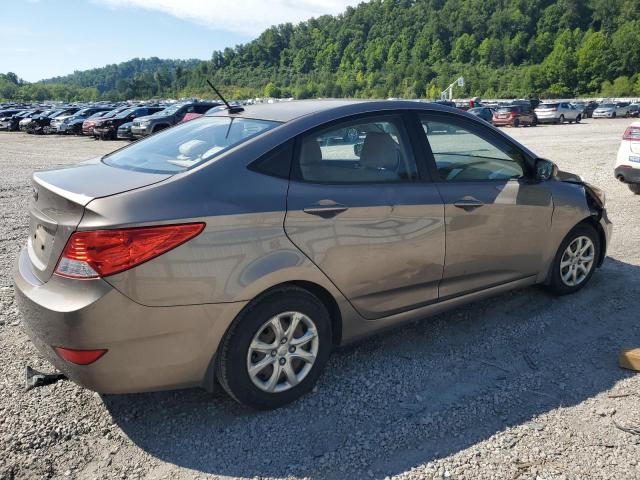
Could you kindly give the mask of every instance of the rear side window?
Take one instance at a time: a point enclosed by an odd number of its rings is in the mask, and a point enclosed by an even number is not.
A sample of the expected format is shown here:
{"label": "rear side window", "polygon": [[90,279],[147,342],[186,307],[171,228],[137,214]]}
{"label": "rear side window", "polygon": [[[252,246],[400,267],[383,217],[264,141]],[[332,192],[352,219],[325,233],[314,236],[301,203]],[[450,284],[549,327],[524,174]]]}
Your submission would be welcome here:
{"label": "rear side window", "polygon": [[201,117],[192,121],[179,125],[159,134],[147,138],[103,157],[103,163],[116,167],[132,170],[154,173],[178,173],[212,159],[225,151],[242,143],[278,125],[278,122],[241,118],[217,117]]}
{"label": "rear side window", "polygon": [[272,150],[255,161],[249,166],[249,169],[263,174],[281,178],[288,179],[290,174],[291,161],[293,156],[293,141],[290,141]]}
{"label": "rear side window", "polygon": [[434,158],[438,174],[440,180],[450,182],[518,179],[525,175],[525,161],[522,153],[508,144],[470,129],[457,121],[441,119],[433,119],[428,116],[421,116],[421,122]]}
{"label": "rear side window", "polygon": [[343,123],[302,137],[299,143],[295,165],[295,177],[300,180],[318,183],[370,183],[411,181],[417,179],[417,169],[410,144],[400,116],[367,117],[367,118]]}

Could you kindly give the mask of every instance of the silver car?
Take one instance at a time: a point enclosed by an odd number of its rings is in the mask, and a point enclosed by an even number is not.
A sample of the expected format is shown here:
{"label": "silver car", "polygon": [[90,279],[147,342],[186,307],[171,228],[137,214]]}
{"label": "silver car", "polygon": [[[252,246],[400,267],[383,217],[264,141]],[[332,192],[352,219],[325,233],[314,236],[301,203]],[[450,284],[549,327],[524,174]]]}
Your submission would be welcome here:
{"label": "silver car", "polygon": [[[604,258],[611,231],[602,191],[557,168],[485,122],[458,110],[434,104],[399,101],[313,101],[261,105],[216,111],[75,167],[34,173],[29,237],[20,255],[14,278],[17,298],[27,332],[40,352],[71,379],[98,392],[123,393],[200,386],[211,390],[217,382],[237,401],[255,408],[275,408],[291,402],[313,388],[333,348],[394,325],[415,320],[512,289],[541,284],[556,294],[573,293],[585,286]],[[352,128],[359,134],[344,136]]]}
{"label": "silver car", "polygon": [[617,103],[604,103],[594,110],[592,117],[595,118],[610,118],[623,117],[628,118],[630,115],[629,103],[623,102],[619,102]]}
{"label": "silver car", "polygon": [[535,110],[536,115],[539,123],[552,123],[561,124],[567,122],[572,123],[574,122],[579,123],[582,118],[582,110],[567,102],[546,102],[540,104]]}

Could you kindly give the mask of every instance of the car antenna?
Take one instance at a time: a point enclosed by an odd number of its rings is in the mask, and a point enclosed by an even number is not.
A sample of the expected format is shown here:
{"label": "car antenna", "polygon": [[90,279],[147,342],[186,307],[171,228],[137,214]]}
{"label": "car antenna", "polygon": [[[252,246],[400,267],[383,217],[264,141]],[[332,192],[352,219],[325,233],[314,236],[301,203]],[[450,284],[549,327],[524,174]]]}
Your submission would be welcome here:
{"label": "car antenna", "polygon": [[228,112],[232,114],[237,113],[244,111],[244,110],[245,109],[240,106],[231,106],[227,101],[220,93],[208,78],[206,81],[208,84],[222,101],[226,106]]}

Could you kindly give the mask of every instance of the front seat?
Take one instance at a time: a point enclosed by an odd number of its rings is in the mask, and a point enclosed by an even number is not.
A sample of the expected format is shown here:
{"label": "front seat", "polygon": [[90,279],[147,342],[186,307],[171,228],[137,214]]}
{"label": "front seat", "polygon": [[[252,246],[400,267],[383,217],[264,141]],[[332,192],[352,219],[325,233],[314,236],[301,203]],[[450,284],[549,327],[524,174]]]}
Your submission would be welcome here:
{"label": "front seat", "polygon": [[318,180],[322,179],[322,152],[319,143],[314,139],[309,139],[302,143],[300,155],[300,167],[303,180]]}
{"label": "front seat", "polygon": [[360,163],[370,181],[391,180],[399,180],[398,169],[400,158],[397,144],[393,139],[390,134],[382,132],[368,132],[364,141],[360,156]]}

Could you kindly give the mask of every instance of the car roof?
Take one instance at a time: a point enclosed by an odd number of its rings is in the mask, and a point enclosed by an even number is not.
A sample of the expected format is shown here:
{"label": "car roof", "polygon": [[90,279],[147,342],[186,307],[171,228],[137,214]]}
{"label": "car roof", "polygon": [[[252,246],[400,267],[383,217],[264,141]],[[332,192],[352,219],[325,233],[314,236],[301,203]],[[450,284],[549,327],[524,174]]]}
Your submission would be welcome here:
{"label": "car roof", "polygon": [[397,100],[390,101],[386,100],[325,99],[321,100],[300,100],[250,105],[244,106],[242,112],[229,114],[226,108],[205,114],[208,116],[231,116],[267,120],[285,123],[301,117],[323,112],[340,109],[344,109],[346,115],[355,114],[366,111],[412,109],[419,109],[452,112],[458,110],[440,104],[424,102]]}

